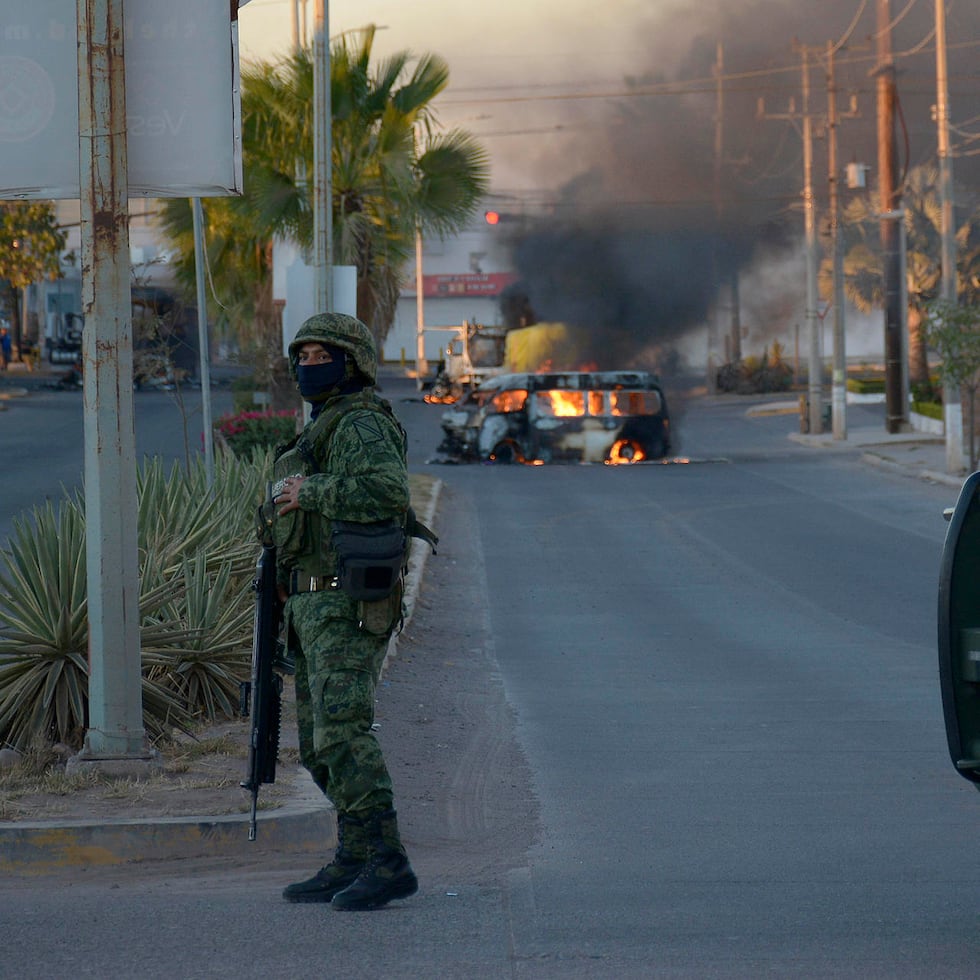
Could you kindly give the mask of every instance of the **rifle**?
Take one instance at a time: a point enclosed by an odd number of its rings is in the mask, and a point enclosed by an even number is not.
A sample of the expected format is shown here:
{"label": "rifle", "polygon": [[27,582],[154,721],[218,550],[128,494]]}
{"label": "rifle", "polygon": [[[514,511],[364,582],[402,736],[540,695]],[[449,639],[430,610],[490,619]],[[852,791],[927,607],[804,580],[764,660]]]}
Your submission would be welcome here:
{"label": "rifle", "polygon": [[267,538],[262,541],[262,550],[256,566],[256,577],[253,583],[255,594],[255,611],[251,681],[242,682],[240,692],[240,713],[243,718],[249,717],[251,700],[251,726],[246,780],[239,784],[251,793],[251,812],[248,840],[256,840],[256,814],[258,794],[261,784],[274,784],[281,722],[282,677],[273,670],[277,655],[277,641],[280,628],[281,608],[276,582],[276,548]]}

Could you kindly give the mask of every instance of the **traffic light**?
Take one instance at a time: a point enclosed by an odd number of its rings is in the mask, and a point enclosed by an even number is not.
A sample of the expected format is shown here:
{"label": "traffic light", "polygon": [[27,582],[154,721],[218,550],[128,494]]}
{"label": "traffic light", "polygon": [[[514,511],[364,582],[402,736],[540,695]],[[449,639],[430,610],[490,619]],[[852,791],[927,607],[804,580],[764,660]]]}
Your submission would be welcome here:
{"label": "traffic light", "polygon": [[495,225],[499,224],[501,220],[501,216],[499,212],[495,210],[489,210],[485,212],[485,219],[487,224],[491,225]]}

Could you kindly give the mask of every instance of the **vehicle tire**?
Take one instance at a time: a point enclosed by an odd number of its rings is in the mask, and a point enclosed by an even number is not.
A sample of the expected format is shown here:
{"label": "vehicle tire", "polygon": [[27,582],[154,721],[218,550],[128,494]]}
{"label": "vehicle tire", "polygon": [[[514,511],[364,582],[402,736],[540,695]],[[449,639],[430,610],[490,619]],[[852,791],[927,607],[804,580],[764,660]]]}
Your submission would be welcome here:
{"label": "vehicle tire", "polygon": [[511,464],[523,462],[523,457],[516,443],[508,440],[500,443],[496,446],[490,455],[490,461],[497,464]]}
{"label": "vehicle tire", "polygon": [[637,461],[654,457],[653,453],[644,450],[639,443],[631,439],[621,439],[616,441],[610,449],[607,462],[611,464],[629,464]]}

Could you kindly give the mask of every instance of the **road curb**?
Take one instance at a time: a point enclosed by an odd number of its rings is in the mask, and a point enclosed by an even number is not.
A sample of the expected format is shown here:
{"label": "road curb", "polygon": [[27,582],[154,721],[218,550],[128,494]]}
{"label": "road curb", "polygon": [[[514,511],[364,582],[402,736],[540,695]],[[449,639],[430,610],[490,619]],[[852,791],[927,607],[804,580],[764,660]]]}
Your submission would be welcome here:
{"label": "road curb", "polygon": [[200,857],[249,857],[269,852],[324,853],[336,844],[336,825],[334,811],[321,804],[318,809],[292,813],[279,810],[259,817],[256,842],[248,841],[248,815],[162,819],[153,818],[114,822],[24,823],[0,829],[0,875],[44,875],[72,869],[106,868],[136,863]]}
{"label": "road curb", "polygon": [[954,475],[932,470],[915,468],[907,466],[873,452],[864,452],[861,457],[863,461],[879,468],[945,485],[959,489],[967,477]]}
{"label": "road curb", "polygon": [[297,768],[291,800],[281,807],[257,813],[256,841],[248,841],[249,813],[122,819],[117,820],[27,821],[0,826],[0,874],[23,876],[51,874],[73,869],[111,868],[130,864],[190,858],[233,857],[244,859],[272,852],[298,854],[327,852],[337,844],[336,814],[304,770]]}

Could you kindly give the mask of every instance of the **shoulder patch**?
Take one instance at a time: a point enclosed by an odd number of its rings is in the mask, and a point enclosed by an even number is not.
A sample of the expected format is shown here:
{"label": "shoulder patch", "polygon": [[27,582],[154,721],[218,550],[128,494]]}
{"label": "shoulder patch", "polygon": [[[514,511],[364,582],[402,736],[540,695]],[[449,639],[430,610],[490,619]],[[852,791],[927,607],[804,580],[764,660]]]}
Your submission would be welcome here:
{"label": "shoulder patch", "polygon": [[385,440],[385,435],[377,419],[374,414],[365,412],[352,420],[352,424],[360,439],[363,444],[368,445]]}

